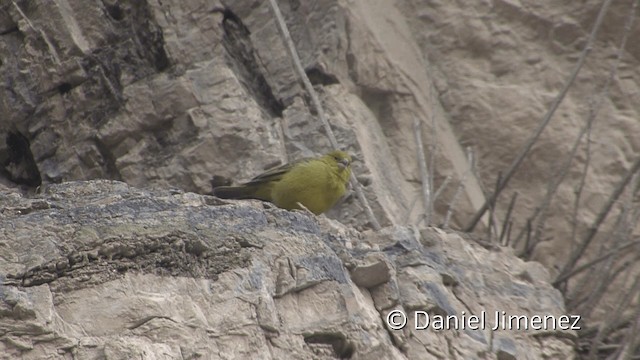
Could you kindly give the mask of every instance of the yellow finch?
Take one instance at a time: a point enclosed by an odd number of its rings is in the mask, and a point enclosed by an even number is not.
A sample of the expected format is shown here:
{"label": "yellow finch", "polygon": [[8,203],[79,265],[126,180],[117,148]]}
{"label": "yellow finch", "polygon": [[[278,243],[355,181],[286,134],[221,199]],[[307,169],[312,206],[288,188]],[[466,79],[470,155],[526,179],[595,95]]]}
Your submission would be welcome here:
{"label": "yellow finch", "polygon": [[305,158],[273,168],[245,183],[238,186],[221,186],[213,189],[213,194],[219,198],[230,199],[258,199],[271,202],[277,206],[288,210],[301,208],[298,203],[317,215],[329,210],[344,194],[349,180],[351,171],[350,167],[351,157],[345,152],[336,150],[322,156],[314,158]]}

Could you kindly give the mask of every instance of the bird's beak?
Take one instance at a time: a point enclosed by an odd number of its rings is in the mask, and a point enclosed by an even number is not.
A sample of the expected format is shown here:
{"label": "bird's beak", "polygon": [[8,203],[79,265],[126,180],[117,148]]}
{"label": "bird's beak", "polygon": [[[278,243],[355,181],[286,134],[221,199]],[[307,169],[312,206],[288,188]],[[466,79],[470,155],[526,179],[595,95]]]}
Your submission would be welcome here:
{"label": "bird's beak", "polygon": [[342,169],[344,169],[348,167],[350,163],[349,159],[343,158],[338,162],[338,166]]}

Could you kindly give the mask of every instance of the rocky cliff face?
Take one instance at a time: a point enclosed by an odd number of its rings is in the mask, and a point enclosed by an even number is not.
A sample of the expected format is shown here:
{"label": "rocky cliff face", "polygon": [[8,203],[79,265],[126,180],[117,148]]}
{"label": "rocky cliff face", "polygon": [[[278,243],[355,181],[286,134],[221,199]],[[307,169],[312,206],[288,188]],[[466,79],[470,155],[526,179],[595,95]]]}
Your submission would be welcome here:
{"label": "rocky cliff face", "polygon": [[[453,233],[448,234],[434,228],[389,227],[379,232],[361,233],[329,219],[273,208],[257,201],[226,205],[211,197],[175,191],[144,191],[113,181],[70,182],[48,187],[35,197],[25,198],[14,192],[0,193],[3,209],[0,220],[2,230],[0,268],[3,283],[0,287],[0,359],[129,359],[133,358],[210,359],[394,359],[455,358],[512,359],[571,358],[573,331],[493,330],[495,310],[511,316],[563,315],[562,295],[548,284],[548,274],[538,263],[525,263],[502,249],[488,250]],[[486,314],[486,328],[437,330],[437,316],[480,316]],[[388,316],[399,311],[409,315],[407,328],[392,331],[385,323]],[[416,310],[420,328],[426,326],[427,315],[433,319],[428,328],[413,330]]]}
{"label": "rocky cliff face", "polygon": [[[267,2],[236,1],[160,0],[1,0],[0,7],[0,136],[1,183],[12,188],[19,184],[33,187],[76,180],[112,179],[140,188],[152,187],[208,194],[213,184],[247,179],[271,165],[330,149],[329,144],[292,67]],[[460,4],[447,1],[328,1],[279,2],[306,71],[319,93],[340,145],[359,158],[354,169],[379,222],[392,229],[417,223],[425,210],[419,198],[421,177],[416,160],[416,132],[422,136],[428,156],[433,155],[434,190],[451,179],[436,201],[433,224],[442,224],[449,205],[456,200],[451,225],[459,229],[482,204],[501,170],[505,169],[549,107],[580,55],[602,2],[594,0],[563,3],[556,1],[488,1]],[[554,272],[563,265],[572,246],[570,216],[574,195],[585,162],[591,161],[576,223],[578,236],[586,231],[622,173],[629,168],[640,148],[640,97],[640,44],[629,40],[609,91],[602,93],[628,19],[633,1],[613,1],[576,83],[495,208],[501,220],[512,192],[520,193],[514,213],[514,233],[521,228],[546,191],[547,182],[561,167],[560,155],[567,153],[589,113],[598,113],[591,132],[590,155],[578,154],[548,213],[544,238],[533,256]],[[163,272],[153,258],[137,257],[120,270],[91,271],[83,276],[91,284],[108,284],[112,280],[128,281],[146,272],[206,279],[251,266],[251,256],[231,261],[230,268],[199,263],[200,250],[181,249],[180,258],[171,258],[171,246],[158,259],[172,264]],[[279,348],[335,343],[363,357],[361,335],[318,336],[305,343],[306,330],[278,344]],[[352,196],[327,215],[360,231],[370,227],[361,205]],[[392,343],[398,347],[388,353],[418,356],[412,335],[403,340],[380,327],[370,331],[381,349]],[[15,275],[48,263],[56,245],[30,249],[35,261],[20,259],[8,271]],[[34,202],[8,190],[19,208],[30,209],[56,200],[45,196]],[[434,357],[459,357],[445,334]],[[64,201],[102,191],[95,183],[67,196]],[[28,287],[45,292],[67,281],[64,277]],[[188,242],[192,235],[157,235],[171,244]],[[486,356],[497,356],[495,341],[468,349],[489,349]],[[14,355],[23,344],[11,336],[6,342]],[[236,244],[222,253],[244,254],[246,247]],[[57,339],[49,349],[73,349]],[[638,20],[629,26],[631,36],[640,33]],[[466,147],[472,147],[476,165],[469,164]],[[455,247],[475,246],[447,238]],[[562,304],[542,308],[561,313]],[[105,242],[108,236],[98,231],[94,239]],[[378,320],[382,309],[376,305],[376,313],[367,315]],[[515,259],[500,257],[494,267]],[[47,318],[31,312],[28,321]],[[135,207],[119,214],[135,217]],[[517,347],[507,354],[530,353]],[[498,310],[509,301],[490,303]],[[417,276],[431,276],[427,270],[420,268]],[[65,333],[65,338],[76,339],[77,333]],[[8,240],[11,228],[2,225]],[[148,200],[161,195],[144,193]]]}
{"label": "rocky cliff face", "polygon": [[[271,164],[326,150],[330,146],[309,108],[266,3],[190,1],[4,1],[0,7],[0,71],[4,79],[0,99],[0,129],[8,141],[0,151],[6,178],[27,185],[83,179],[110,178],[137,186],[160,185],[208,194],[212,175],[244,180]],[[441,223],[460,181],[464,186],[451,222],[460,227],[483,202],[486,194],[542,117],[574,65],[600,7],[600,1],[565,4],[533,2],[492,1],[463,6],[437,1],[316,2],[312,5],[301,2],[280,4],[305,68],[319,91],[341,146],[362,158],[357,170],[382,224],[415,223],[423,209],[420,201],[414,203],[420,179],[416,157],[414,120],[419,119],[427,151],[434,154],[435,190],[450,176],[452,180],[435,203],[437,214],[434,223]],[[600,116],[593,124],[590,163],[577,230],[582,233],[638,150],[638,100],[638,45],[629,41],[611,88],[606,94],[598,93],[609,75],[632,1],[618,1],[610,7],[584,69],[557,114],[499,202],[496,211],[502,218],[512,192],[519,192],[513,229],[520,229],[545,192],[547,182],[561,167],[557,154],[566,154],[595,102]],[[550,216],[546,227],[557,241],[541,243],[537,258],[552,268],[561,266],[572,241],[565,240],[571,227],[563,216]],[[550,209],[552,214],[568,214],[586,156],[579,154]],[[345,214],[362,227],[367,223],[359,206],[347,201]],[[464,147],[473,147],[475,170],[471,172]],[[640,31],[638,22],[631,24],[630,34]]]}

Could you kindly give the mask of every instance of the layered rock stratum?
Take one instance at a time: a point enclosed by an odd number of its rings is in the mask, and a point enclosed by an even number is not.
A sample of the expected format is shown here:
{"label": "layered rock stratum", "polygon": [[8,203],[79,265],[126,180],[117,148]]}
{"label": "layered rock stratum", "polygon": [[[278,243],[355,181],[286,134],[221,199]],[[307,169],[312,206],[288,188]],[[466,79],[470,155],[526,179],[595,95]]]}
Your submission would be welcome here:
{"label": "layered rock stratum", "polygon": [[[567,359],[572,357],[575,332],[552,329],[492,330],[495,311],[516,316],[552,315],[558,318],[564,314],[562,295],[548,284],[549,274],[539,263],[520,261],[506,248],[489,250],[454,233],[446,233],[436,228],[390,227],[377,232],[359,232],[330,219],[298,211],[290,212],[257,201],[224,203],[212,197],[177,191],[136,189],[118,181],[71,182],[44,188],[41,194],[27,198],[15,192],[2,192],[0,275],[0,359],[159,359],[375,359],[475,358],[480,359]],[[426,318],[477,316],[486,311],[486,329],[454,328],[438,330],[434,319],[427,329]],[[396,331],[385,325],[390,312],[405,312],[409,325]],[[415,329],[415,317],[424,329]]]}

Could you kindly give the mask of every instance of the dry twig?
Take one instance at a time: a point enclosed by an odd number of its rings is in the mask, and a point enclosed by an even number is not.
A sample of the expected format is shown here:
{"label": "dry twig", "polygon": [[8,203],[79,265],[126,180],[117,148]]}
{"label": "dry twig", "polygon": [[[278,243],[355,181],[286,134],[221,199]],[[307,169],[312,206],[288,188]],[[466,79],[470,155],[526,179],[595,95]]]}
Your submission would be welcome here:
{"label": "dry twig", "polygon": [[419,167],[422,185],[422,194],[424,210],[424,214],[423,218],[427,226],[431,224],[431,218],[433,206],[432,194],[431,193],[432,185],[430,181],[431,177],[427,168],[426,159],[424,153],[424,148],[422,138],[422,128],[420,119],[417,117],[414,118],[413,128],[416,142],[417,159]]}
{"label": "dry twig", "polygon": [[[487,227],[487,233],[486,237],[487,241],[491,242],[492,238],[492,231],[497,234],[495,223],[495,208],[497,200],[497,197],[490,197],[491,202],[489,206],[489,223]],[[501,181],[502,177],[502,173],[498,171],[498,176],[496,180],[494,192],[495,194],[499,193],[499,188]]]}
{"label": "dry twig", "polygon": [[593,27],[581,55],[564,87],[554,101],[549,110],[530,139],[525,144],[522,148],[519,153],[506,171],[497,193],[492,194],[485,202],[483,206],[476,212],[464,230],[466,232],[471,232],[475,227],[490,205],[506,186],[515,172],[528,154],[542,132],[549,123],[557,109],[574,82],[588,55],[591,51],[595,37],[602,23],[604,16],[613,0],[605,0],[599,12]]}
{"label": "dry twig", "polygon": [[448,209],[442,226],[444,228],[448,228],[451,217],[453,213],[455,204],[461,192],[464,187],[464,184],[468,175],[473,172],[473,153],[469,146],[467,149],[467,155],[468,163],[470,167],[465,171],[453,196],[451,200],[448,205]]}
{"label": "dry twig", "polygon": [[638,355],[637,351],[640,346],[640,305],[636,305],[636,310],[634,316],[635,320],[631,329],[622,343],[621,354],[620,358],[624,360],[630,360],[634,354]]}
{"label": "dry twig", "polygon": [[631,241],[614,249],[609,251],[602,255],[574,269],[567,274],[560,277],[554,282],[554,285],[561,283],[580,273],[585,270],[590,268],[599,263],[612,257],[633,246],[640,245],[640,241]]}
{"label": "dry twig", "polygon": [[501,233],[499,235],[498,243],[501,245],[507,245],[510,239],[508,237],[506,242],[503,243],[504,236],[510,231],[510,227],[512,223],[511,218],[512,212],[519,192],[514,192],[512,196],[503,221]]}
{"label": "dry twig", "polygon": [[591,140],[591,124],[595,118],[600,108],[602,103],[607,96],[611,84],[617,75],[617,71],[620,63],[623,56],[627,41],[632,28],[638,4],[638,1],[632,1],[632,5],[625,26],[623,35],[620,44],[617,49],[615,61],[611,68],[610,73],[604,85],[596,104],[591,103],[590,112],[588,120],[588,126],[587,140],[585,152],[586,159],[578,186],[576,192],[572,215],[572,222],[571,243],[575,242],[577,231],[577,218],[582,192],[585,186],[587,173],[590,165],[590,160],[591,154],[590,150]]}
{"label": "dry twig", "polygon": [[605,318],[603,323],[590,345],[589,360],[596,360],[598,346],[602,340],[606,338],[612,331],[617,329],[613,325],[617,324],[622,317],[623,310],[628,308],[631,301],[640,291],[640,278],[636,278],[631,288],[623,297],[615,310],[611,312],[612,316]]}
{"label": "dry twig", "polygon": [[554,282],[554,286],[557,286],[565,280],[559,282],[559,279],[563,279],[575,266],[578,261],[583,255],[587,248],[590,244],[615,203],[618,199],[630,181],[639,170],[640,172],[640,157],[638,157],[630,169],[616,187],[609,198],[607,202],[598,214],[594,222],[589,229],[586,235],[579,245],[578,249],[572,252],[569,259],[559,274]]}
{"label": "dry twig", "polygon": [[436,191],[433,197],[433,201],[435,204],[435,202],[447,186],[452,179],[452,176],[448,175],[445,179],[441,185]]}

